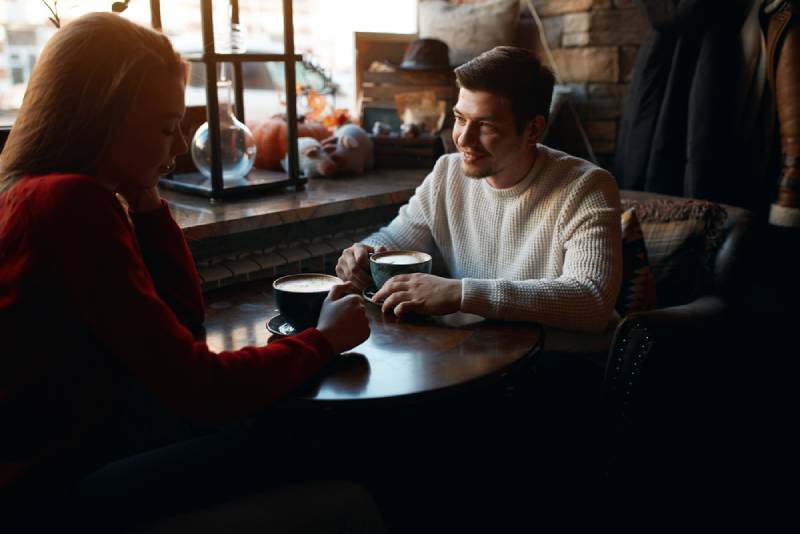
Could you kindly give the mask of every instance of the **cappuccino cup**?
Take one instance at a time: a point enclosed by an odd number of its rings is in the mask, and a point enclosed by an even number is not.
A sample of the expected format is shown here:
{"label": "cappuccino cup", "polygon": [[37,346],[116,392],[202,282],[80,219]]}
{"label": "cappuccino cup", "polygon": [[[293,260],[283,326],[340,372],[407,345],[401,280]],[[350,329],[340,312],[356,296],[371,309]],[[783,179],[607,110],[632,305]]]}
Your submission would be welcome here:
{"label": "cappuccino cup", "polygon": [[335,285],[343,283],[339,278],[326,274],[308,273],[283,276],[275,280],[273,284],[273,292],[278,309],[286,321],[298,332],[317,325],[323,303],[329,292]]}
{"label": "cappuccino cup", "polygon": [[423,252],[403,250],[397,251],[388,251],[372,254],[370,257],[370,271],[376,288],[380,289],[386,281],[394,276],[402,274],[423,273],[430,273],[432,268],[432,257],[428,254]]}

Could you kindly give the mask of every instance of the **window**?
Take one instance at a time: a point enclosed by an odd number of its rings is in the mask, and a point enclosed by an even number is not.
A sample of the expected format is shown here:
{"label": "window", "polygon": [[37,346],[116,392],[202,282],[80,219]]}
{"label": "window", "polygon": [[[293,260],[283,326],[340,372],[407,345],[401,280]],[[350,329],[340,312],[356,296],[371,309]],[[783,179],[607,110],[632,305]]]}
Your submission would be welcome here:
{"label": "window", "polygon": [[11,76],[12,84],[16,85],[23,84],[27,81],[26,80],[23,69],[19,67],[12,67],[11,72]]}
{"label": "window", "polygon": [[[354,31],[416,33],[416,0],[293,0],[295,49],[334,81],[339,88],[335,98],[335,105],[355,112]],[[0,0],[0,103],[0,126],[12,123],[21,102],[30,73],[43,46],[56,29],[47,20],[49,12],[39,0]],[[245,42],[250,51],[283,52],[282,0],[239,0],[241,20],[245,29]],[[244,71],[245,83],[245,106],[248,118],[261,118],[283,110],[281,65],[247,64]],[[161,0],[163,29],[181,53],[198,52],[202,47],[200,8],[200,0]],[[109,11],[113,0],[82,0],[78,2],[59,2],[59,15],[65,23],[87,11]],[[202,65],[195,64],[192,82],[187,90],[187,105],[202,105],[205,101]],[[132,0],[122,16],[144,25],[150,26],[150,2],[146,0]],[[298,80],[303,69],[302,65],[298,74]]]}
{"label": "window", "polygon": [[14,30],[10,29],[7,32],[7,41],[9,46],[34,46],[37,44],[36,33],[33,29]]}

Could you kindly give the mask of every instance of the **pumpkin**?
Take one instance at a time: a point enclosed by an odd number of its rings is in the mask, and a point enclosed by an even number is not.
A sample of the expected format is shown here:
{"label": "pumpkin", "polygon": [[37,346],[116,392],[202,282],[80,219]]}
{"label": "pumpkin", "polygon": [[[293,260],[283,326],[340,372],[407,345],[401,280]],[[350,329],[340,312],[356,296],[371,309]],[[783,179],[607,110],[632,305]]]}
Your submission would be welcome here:
{"label": "pumpkin", "polygon": [[[251,124],[250,128],[254,136],[257,148],[255,166],[262,169],[281,170],[280,160],[286,155],[288,148],[288,130],[285,116],[278,115],[258,123]],[[312,137],[320,141],[331,136],[330,131],[321,124],[311,121],[299,120],[298,125],[298,137]]]}

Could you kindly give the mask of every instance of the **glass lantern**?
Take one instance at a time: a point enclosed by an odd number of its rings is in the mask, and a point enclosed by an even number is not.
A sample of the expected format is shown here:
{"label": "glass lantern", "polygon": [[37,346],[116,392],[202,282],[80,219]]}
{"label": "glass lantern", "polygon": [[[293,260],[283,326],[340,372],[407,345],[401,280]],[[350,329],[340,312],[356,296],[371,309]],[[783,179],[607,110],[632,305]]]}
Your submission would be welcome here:
{"label": "glass lantern", "polygon": [[[203,53],[184,55],[188,61],[205,64],[207,120],[194,135],[191,145],[191,159],[196,169],[187,169],[162,177],[161,184],[166,188],[207,197],[214,201],[245,194],[259,194],[271,191],[285,191],[289,186],[301,191],[307,181],[307,177],[301,177],[299,167],[295,64],[302,60],[302,56],[295,53],[292,0],[282,0],[284,23],[284,49],[282,53],[253,52],[248,50],[244,41],[244,29],[239,19],[239,0],[198,0],[201,11]],[[271,63],[283,64],[287,113],[288,171],[255,168],[256,143],[252,133],[245,124],[242,64],[246,62]],[[160,0],[151,0],[152,27],[161,30]],[[232,80],[226,79],[224,64],[232,65]]]}

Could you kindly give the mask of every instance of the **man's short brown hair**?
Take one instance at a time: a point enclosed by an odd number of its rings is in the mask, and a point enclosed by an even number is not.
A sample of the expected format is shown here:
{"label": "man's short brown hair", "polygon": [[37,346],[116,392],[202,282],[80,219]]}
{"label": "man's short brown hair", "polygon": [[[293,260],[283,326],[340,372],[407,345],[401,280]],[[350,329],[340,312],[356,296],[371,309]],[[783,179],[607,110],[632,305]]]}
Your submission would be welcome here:
{"label": "man's short brown hair", "polygon": [[529,50],[510,46],[499,46],[485,52],[454,70],[459,87],[472,91],[487,91],[508,99],[519,131],[522,131],[528,122],[540,114],[548,121],[554,83],[554,76],[551,70],[542,64],[536,54]]}

